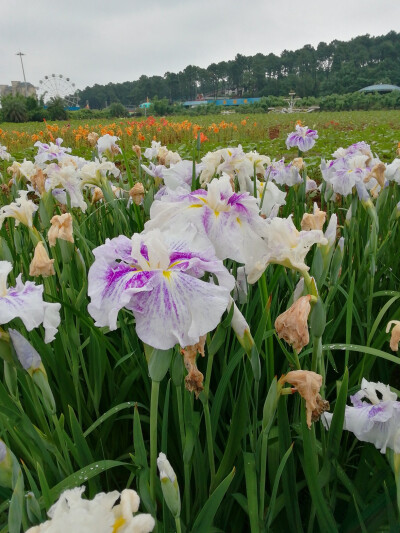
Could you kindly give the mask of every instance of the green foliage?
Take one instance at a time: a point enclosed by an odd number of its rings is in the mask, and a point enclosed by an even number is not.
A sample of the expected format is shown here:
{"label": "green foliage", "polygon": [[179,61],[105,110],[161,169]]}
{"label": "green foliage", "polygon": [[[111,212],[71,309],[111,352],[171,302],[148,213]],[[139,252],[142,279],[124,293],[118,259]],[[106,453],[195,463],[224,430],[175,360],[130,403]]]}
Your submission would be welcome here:
{"label": "green foliage", "polygon": [[[294,51],[284,50],[280,56],[271,53],[267,55],[259,53],[253,56],[246,56],[239,54],[232,60],[213,63],[206,68],[189,65],[183,70],[177,73],[167,72],[162,76],[142,76],[136,81],[93,86],[80,91],[81,102],[88,100],[92,109],[103,109],[108,103],[119,101],[127,105],[138,105],[146,101],[146,98],[162,100],[166,98],[170,102],[182,102],[195,99],[200,93],[210,98],[215,98],[220,95],[234,94],[238,96],[286,96],[292,89],[301,97],[319,97],[334,94],[347,94],[376,83],[387,83],[400,85],[400,34],[393,31],[385,35],[376,37],[365,35],[354,38],[347,42],[335,40],[330,43],[320,42],[316,48],[310,45]],[[167,112],[156,112],[163,115]]]}
{"label": "green foliage", "polygon": [[2,119],[7,122],[24,122],[28,121],[37,122],[41,122],[45,119],[49,118],[48,112],[43,108],[43,102],[38,101],[36,98],[31,96],[27,98],[21,95],[15,97],[10,95],[2,98]]}
{"label": "green foliage", "polygon": [[92,109],[87,109],[83,108],[78,110],[69,111],[69,115],[72,120],[80,120],[101,119],[108,118],[107,109],[102,110]]}
{"label": "green foliage", "polygon": [[107,109],[107,116],[110,118],[121,118],[129,116],[129,113],[125,107],[120,103],[115,102],[110,105]]}
{"label": "green foliage", "polygon": [[13,96],[9,95],[1,98],[2,112],[3,116],[3,120],[7,122],[14,122],[18,123],[27,121],[28,116],[27,111],[26,99],[22,96]]}
{"label": "green foliage", "polygon": [[47,110],[50,120],[66,120],[68,117],[68,113],[65,108],[65,104],[64,100],[60,97],[56,97],[51,99],[47,106]]}

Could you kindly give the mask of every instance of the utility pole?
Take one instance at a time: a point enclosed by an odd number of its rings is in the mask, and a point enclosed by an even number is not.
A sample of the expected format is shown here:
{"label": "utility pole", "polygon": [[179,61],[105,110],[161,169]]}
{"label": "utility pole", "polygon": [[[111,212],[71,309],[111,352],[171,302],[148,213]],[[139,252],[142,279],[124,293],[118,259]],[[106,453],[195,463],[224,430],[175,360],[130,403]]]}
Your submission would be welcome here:
{"label": "utility pole", "polygon": [[20,51],[19,52],[15,54],[21,57],[20,58],[23,74],[25,89],[25,97],[27,97],[27,87],[26,80],[23,63],[22,56],[27,54],[25,54]]}

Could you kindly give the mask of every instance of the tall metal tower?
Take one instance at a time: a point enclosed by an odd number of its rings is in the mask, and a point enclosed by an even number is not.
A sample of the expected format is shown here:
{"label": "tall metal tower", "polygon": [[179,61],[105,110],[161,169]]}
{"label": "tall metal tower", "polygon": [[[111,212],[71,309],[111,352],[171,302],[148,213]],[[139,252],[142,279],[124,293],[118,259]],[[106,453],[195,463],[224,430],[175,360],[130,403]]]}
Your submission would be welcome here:
{"label": "tall metal tower", "polygon": [[25,92],[25,98],[27,95],[27,85],[26,80],[23,63],[22,56],[27,55],[19,51],[19,52],[15,54],[21,57],[20,58],[22,69],[24,82]]}

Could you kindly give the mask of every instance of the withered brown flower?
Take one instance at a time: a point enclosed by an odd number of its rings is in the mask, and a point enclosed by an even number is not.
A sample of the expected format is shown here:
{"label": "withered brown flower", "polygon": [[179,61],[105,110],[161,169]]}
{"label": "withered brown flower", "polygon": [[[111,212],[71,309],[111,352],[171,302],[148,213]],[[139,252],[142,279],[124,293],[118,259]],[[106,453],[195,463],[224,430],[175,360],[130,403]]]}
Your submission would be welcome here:
{"label": "withered brown flower", "polygon": [[308,427],[311,428],[311,422],[318,420],[321,414],[325,411],[329,410],[329,402],[325,400],[320,396],[319,392],[322,385],[322,376],[312,371],[304,370],[298,370],[294,371],[291,371],[281,378],[281,383],[288,383],[294,386],[295,390],[306,400],[307,423]]}
{"label": "withered brown flower", "polygon": [[387,325],[386,330],[387,334],[390,330],[393,323],[395,325],[391,331],[390,347],[392,351],[398,351],[400,339],[400,321],[395,320],[391,320]]}
{"label": "withered brown flower", "polygon": [[132,148],[133,152],[135,153],[139,160],[140,158],[141,160],[141,147],[138,145],[133,145]]}
{"label": "withered brown flower", "polygon": [[90,145],[94,147],[96,145],[98,138],[99,140],[99,136],[96,132],[92,132],[90,133],[89,133],[87,138],[90,144]]}
{"label": "withered brown flower", "polygon": [[73,229],[72,222],[72,217],[70,213],[65,213],[61,215],[56,215],[52,217],[51,221],[52,225],[48,232],[48,239],[50,246],[55,246],[57,238],[68,241],[72,243],[74,242],[72,233]]}
{"label": "withered brown flower", "polygon": [[50,259],[44,246],[42,241],[39,241],[35,248],[34,256],[30,264],[29,275],[34,277],[39,276],[47,277],[55,274],[54,267],[53,268],[54,259]]}
{"label": "withered brown flower", "polygon": [[320,210],[315,203],[314,210],[314,214],[305,213],[301,221],[301,228],[303,231],[316,230],[322,230],[324,224],[326,220],[326,212]]}
{"label": "withered brown flower", "polygon": [[206,335],[200,337],[199,342],[196,344],[180,350],[184,358],[184,364],[188,373],[185,379],[185,388],[190,392],[194,392],[197,398],[204,388],[203,385],[204,376],[198,369],[196,363],[196,357],[198,352],[203,358],[205,355],[204,350],[206,338]]}
{"label": "withered brown flower", "polygon": [[291,344],[296,351],[299,352],[309,343],[309,336],[307,320],[311,309],[310,303],[311,295],[307,295],[301,297],[286,311],[277,317],[275,321],[275,328],[279,337],[284,339],[287,343]]}
{"label": "withered brown flower", "polygon": [[130,189],[129,194],[133,201],[136,205],[140,205],[142,202],[144,198],[144,188],[142,183],[138,182]]}

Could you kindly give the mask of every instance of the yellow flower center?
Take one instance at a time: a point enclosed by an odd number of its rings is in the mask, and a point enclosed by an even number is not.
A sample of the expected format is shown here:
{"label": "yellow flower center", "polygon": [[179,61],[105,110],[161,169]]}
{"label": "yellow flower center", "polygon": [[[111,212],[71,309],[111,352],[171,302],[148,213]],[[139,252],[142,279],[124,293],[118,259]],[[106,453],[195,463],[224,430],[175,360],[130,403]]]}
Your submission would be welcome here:
{"label": "yellow flower center", "polygon": [[120,517],[118,518],[117,518],[114,524],[113,528],[112,533],[116,533],[120,528],[120,527],[124,525],[126,521],[125,520],[124,518]]}

